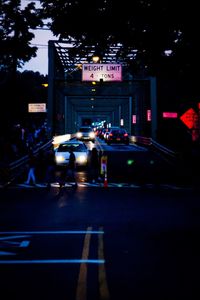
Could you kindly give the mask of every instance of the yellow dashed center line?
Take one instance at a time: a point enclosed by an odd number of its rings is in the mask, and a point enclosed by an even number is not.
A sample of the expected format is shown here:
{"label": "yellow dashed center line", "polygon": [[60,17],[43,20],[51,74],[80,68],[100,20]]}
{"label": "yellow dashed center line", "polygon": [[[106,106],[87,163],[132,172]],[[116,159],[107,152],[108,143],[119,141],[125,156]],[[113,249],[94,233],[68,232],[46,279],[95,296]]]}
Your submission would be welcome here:
{"label": "yellow dashed center line", "polygon": [[[100,266],[99,264],[99,286],[100,300],[109,300],[110,298],[110,296],[107,283],[105,267],[105,264],[101,264]],[[103,236],[104,235],[100,234],[98,236],[98,258],[104,260],[104,251]],[[103,230],[103,228],[98,228],[101,230]]]}
{"label": "yellow dashed center line", "polygon": [[[80,268],[78,282],[76,293],[76,300],[86,300],[87,298],[87,263],[81,263]],[[84,241],[82,256],[82,260],[87,260],[89,255],[89,248],[91,236],[91,233],[87,233],[86,233]],[[88,227],[87,230],[89,232],[92,230],[92,227]]]}

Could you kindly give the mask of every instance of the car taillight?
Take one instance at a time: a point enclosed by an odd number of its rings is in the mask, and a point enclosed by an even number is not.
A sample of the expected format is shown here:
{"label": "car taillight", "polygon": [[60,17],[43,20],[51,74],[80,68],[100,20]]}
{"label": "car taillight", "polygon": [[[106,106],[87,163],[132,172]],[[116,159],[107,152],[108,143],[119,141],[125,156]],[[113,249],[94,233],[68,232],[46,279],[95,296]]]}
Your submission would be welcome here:
{"label": "car taillight", "polygon": [[127,132],[126,134],[125,132],[124,137],[128,136]]}

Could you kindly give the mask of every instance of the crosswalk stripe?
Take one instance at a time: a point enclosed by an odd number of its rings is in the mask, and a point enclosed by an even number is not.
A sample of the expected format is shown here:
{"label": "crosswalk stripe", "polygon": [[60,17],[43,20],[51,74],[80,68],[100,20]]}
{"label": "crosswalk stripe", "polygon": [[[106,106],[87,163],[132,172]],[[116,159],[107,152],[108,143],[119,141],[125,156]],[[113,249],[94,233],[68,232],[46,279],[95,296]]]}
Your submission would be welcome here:
{"label": "crosswalk stripe", "polygon": [[[155,189],[157,188],[167,190],[185,190],[192,189],[189,187],[184,187],[171,184],[161,184],[158,186],[155,185],[150,183],[149,184],[141,185],[130,183],[108,183],[108,188],[124,188],[143,189]],[[19,183],[17,184],[9,186],[12,188],[24,188],[28,189],[43,188],[47,188],[47,184],[46,183],[42,183],[34,185],[28,185],[23,183]],[[78,187],[99,187],[104,188],[104,184],[102,183],[79,182],[78,185]],[[74,185],[73,181],[68,183],[65,183],[64,187],[73,187]],[[55,183],[51,183],[51,187],[59,188],[59,186],[60,186],[58,182],[53,182]]]}

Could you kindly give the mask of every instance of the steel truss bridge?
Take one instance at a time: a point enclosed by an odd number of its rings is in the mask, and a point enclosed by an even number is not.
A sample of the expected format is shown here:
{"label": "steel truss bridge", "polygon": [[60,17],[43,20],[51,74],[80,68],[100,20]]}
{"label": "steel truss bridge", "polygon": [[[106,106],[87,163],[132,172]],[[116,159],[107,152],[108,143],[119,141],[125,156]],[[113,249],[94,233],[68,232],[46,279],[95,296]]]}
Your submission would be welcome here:
{"label": "steel truss bridge", "polygon": [[[50,40],[48,45],[49,67],[48,76],[49,80],[48,85],[48,124],[51,130],[51,135],[56,135],[75,132],[83,120],[88,119],[93,121],[98,120],[105,120],[107,124],[119,125],[123,118],[123,125],[128,131],[132,135],[152,137],[156,140],[157,124],[157,102],[156,81],[156,77],[134,76],[130,73],[130,65],[132,60],[134,60],[136,53],[136,49],[127,48],[125,53],[121,44],[111,46],[103,52],[98,52],[96,46],[87,46],[73,41],[65,40],[58,41]],[[122,65],[122,81],[118,82],[97,82],[94,87],[91,82],[82,81],[82,64],[91,63],[94,55],[99,55],[102,64],[111,64],[113,63]],[[147,118],[147,112],[150,112],[151,118]]]}

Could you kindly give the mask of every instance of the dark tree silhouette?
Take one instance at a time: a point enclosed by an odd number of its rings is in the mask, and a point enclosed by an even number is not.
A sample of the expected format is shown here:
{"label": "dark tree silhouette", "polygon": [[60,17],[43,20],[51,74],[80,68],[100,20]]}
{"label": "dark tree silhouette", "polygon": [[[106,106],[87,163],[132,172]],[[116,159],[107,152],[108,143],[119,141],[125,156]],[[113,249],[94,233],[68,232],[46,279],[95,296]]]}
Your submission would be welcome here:
{"label": "dark tree silhouette", "polygon": [[121,2],[114,0],[100,0],[98,1],[92,0],[60,1],[52,0],[41,0],[43,11],[43,17],[51,20],[49,27],[55,35],[61,39],[75,39],[79,45],[81,41],[80,49],[85,45],[95,45],[98,52],[105,51],[110,45],[120,43],[124,46],[121,55],[127,60],[127,50],[129,46],[137,50],[134,60],[129,62],[134,71],[141,68],[150,74],[155,75],[168,72],[187,73],[196,72],[199,68],[199,47],[198,38],[199,34],[197,1],[191,0],[190,2],[166,0],[125,0]]}
{"label": "dark tree silhouette", "polygon": [[21,0],[13,0],[9,1],[5,0],[1,0],[0,5],[0,64],[1,68],[8,71],[12,71],[12,73],[16,74],[16,70],[22,66],[26,62],[30,60],[31,58],[36,56],[37,47],[31,46],[30,42],[34,38],[34,34],[31,30],[43,25],[40,13],[40,9],[36,9],[34,1],[30,3],[23,9],[20,8]]}

